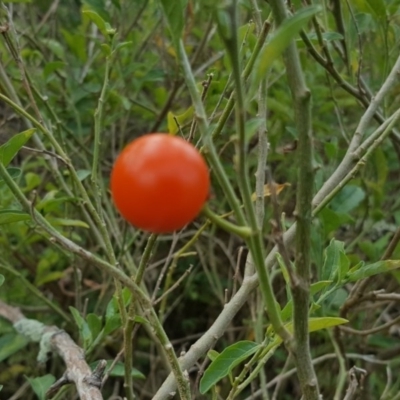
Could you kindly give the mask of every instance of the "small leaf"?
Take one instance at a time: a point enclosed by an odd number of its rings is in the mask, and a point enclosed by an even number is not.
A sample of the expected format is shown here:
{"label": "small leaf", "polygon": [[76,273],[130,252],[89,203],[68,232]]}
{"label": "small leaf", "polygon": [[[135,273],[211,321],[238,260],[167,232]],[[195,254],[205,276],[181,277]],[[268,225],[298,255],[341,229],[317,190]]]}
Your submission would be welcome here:
{"label": "small leaf", "polygon": [[[286,183],[280,184],[274,183],[274,188],[276,196],[277,195],[286,187],[290,186],[290,183]],[[267,185],[264,185],[264,191],[263,196],[264,198],[267,197],[271,196],[272,189],[270,185],[269,184],[265,184]],[[256,201],[257,197],[256,193],[253,193],[251,197],[253,202]]]}
{"label": "small leaf", "polygon": [[[124,377],[125,375],[125,367],[123,363],[119,362],[117,362],[110,373],[110,376],[117,377]],[[131,368],[131,376],[136,379],[145,379],[146,377],[145,375],[135,368]],[[107,360],[107,364],[105,372],[106,374],[110,369],[110,368],[114,362],[114,360]],[[92,370],[94,370],[99,362],[96,362],[90,365],[90,366]]]}
{"label": "small leaf", "polygon": [[47,220],[54,226],[60,226],[75,227],[79,227],[88,229],[89,225],[85,222],[80,220],[66,219],[62,218],[46,217]]}
{"label": "small leaf", "polygon": [[213,349],[212,349],[208,351],[207,356],[211,361],[213,361],[217,358],[220,353]]}
{"label": "small leaf", "polygon": [[13,333],[9,333],[0,337],[0,362],[4,361],[9,357],[25,347],[30,341],[20,334]]}
{"label": "small leaf", "polygon": [[101,45],[101,49],[103,52],[107,57],[111,55],[112,51],[110,46],[108,44],[104,43],[102,44]]}
{"label": "small leaf", "polygon": [[85,322],[83,318],[80,314],[78,310],[75,308],[71,306],[70,305],[69,309],[75,321],[75,322],[79,329],[80,330],[82,329],[83,325]]}
{"label": "small leaf", "polygon": [[384,0],[366,0],[366,2],[376,17],[382,21],[385,21],[387,16],[386,13],[386,9],[385,5]]}
{"label": "small leaf", "polygon": [[57,281],[65,277],[65,272],[63,271],[52,271],[54,272],[50,272],[43,274],[35,279],[35,286],[41,286],[46,283]]}
{"label": "small leaf", "polygon": [[149,325],[149,321],[144,318],[144,317],[137,315],[134,317],[134,321],[140,324],[145,325]]}
{"label": "small leaf", "polygon": [[345,279],[350,282],[354,282],[368,277],[387,272],[400,268],[400,260],[383,260],[385,261],[380,261],[376,263],[368,265],[363,265],[357,264],[357,266],[352,268],[348,273]]}
{"label": "small leaf", "polygon": [[[344,250],[344,244],[343,242],[332,239],[329,245],[324,252],[324,264],[322,268],[321,276],[321,280],[333,280],[337,276],[341,277],[343,272],[347,273],[346,269],[349,265],[349,262]],[[341,268],[342,263],[343,263],[343,267]]]}
{"label": "small leaf", "polygon": [[79,329],[80,334],[83,340],[83,346],[86,350],[92,341],[92,334],[87,323],[76,308],[75,308],[71,306],[69,308],[72,315]]}
{"label": "small leaf", "polygon": [[122,42],[117,44],[114,51],[117,51],[122,49],[126,47],[132,46],[133,42],[131,41],[125,41],[127,42]]}
{"label": "small leaf", "polygon": [[177,123],[182,127],[182,125],[189,121],[193,116],[193,107],[191,106],[183,113],[179,115],[175,115],[171,112],[168,112],[167,117],[168,132],[172,135],[178,134],[179,130]]}
{"label": "small leaf", "polygon": [[341,190],[334,198],[331,203],[331,208],[335,211],[342,213],[347,213],[351,211],[357,207],[365,198],[365,194],[364,190],[357,186],[353,185],[348,185]]}
{"label": "small leaf", "polygon": [[102,327],[102,321],[100,317],[95,314],[91,313],[90,313],[86,316],[86,320],[90,330],[93,338],[97,338],[101,331]]}
{"label": "small leaf", "polygon": [[[334,317],[319,317],[317,318],[309,318],[308,324],[309,332],[313,332],[329,328],[347,323],[348,323],[348,320],[342,318]],[[293,322],[291,322],[287,324],[285,326],[292,334],[293,330]]]}
{"label": "small leaf", "polygon": [[30,220],[32,217],[28,214],[19,210],[9,210],[5,209],[7,210],[1,210],[0,213],[0,225],[8,224],[23,221]]}
{"label": "small leaf", "polygon": [[30,192],[42,183],[42,177],[35,173],[29,172],[25,174],[25,176],[26,186],[22,189],[26,192]]}
{"label": "small leaf", "polygon": [[59,42],[53,39],[49,39],[46,38],[42,39],[42,41],[50,50],[53,54],[57,56],[58,58],[63,59],[65,58],[64,49],[63,45]]}
{"label": "small leaf", "polygon": [[200,382],[200,393],[204,394],[214,385],[220,380],[229,374],[235,366],[236,366],[253,354],[260,348],[260,345],[254,342],[248,341],[240,341],[224,349],[214,361],[210,365],[205,372]]}
{"label": "small leaf", "polygon": [[250,93],[254,94],[258,87],[259,82],[264,78],[268,70],[273,63],[286,49],[294,38],[313,16],[321,10],[321,7],[312,6],[304,8],[292,16],[286,19],[276,31],[269,42],[264,47],[261,51],[257,62],[255,66],[255,70],[253,76]]}
{"label": "small leaf", "polygon": [[58,70],[63,69],[66,65],[66,63],[62,61],[55,61],[51,62],[48,62],[45,66],[43,70],[43,76],[46,81],[52,73]]}
{"label": "small leaf", "polygon": [[121,327],[121,319],[119,314],[116,314],[111,317],[107,318],[104,328],[104,335],[108,335],[113,332],[117,329]]}
{"label": "small leaf", "polygon": [[9,164],[19,151],[26,143],[32,136],[36,131],[35,127],[30,129],[22,132],[15,135],[10,138],[7,142],[0,146],[0,161],[5,167]]}
{"label": "small leaf", "polygon": [[317,293],[325,288],[330,285],[333,281],[331,280],[327,280],[325,281],[321,281],[311,284],[310,289],[311,294],[313,295]]}
{"label": "small leaf", "polygon": [[167,0],[160,0],[165,16],[167,20],[170,31],[174,42],[176,43],[180,40],[183,30],[185,21],[184,12],[186,8],[187,0],[173,0],[175,1]]}
{"label": "small leaf", "polygon": [[103,35],[105,38],[109,39],[110,33],[105,21],[104,20],[99,14],[91,10],[83,10],[82,13],[90,19],[97,27]]}
{"label": "small leaf", "polygon": [[91,171],[90,170],[80,169],[82,170],[78,170],[77,173],[78,179],[81,181],[85,180],[87,177],[91,175]]}
{"label": "small leaf", "polygon": [[34,378],[24,377],[27,379],[36,395],[37,395],[39,400],[45,400],[46,398],[46,392],[55,381],[56,380],[54,376],[49,374],[43,376]]}

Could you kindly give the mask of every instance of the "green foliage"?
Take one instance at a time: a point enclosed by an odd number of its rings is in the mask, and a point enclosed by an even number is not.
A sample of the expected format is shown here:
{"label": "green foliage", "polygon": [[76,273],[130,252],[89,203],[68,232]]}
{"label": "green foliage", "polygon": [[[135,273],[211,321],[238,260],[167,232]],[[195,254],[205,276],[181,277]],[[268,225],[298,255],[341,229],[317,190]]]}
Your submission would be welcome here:
{"label": "green foliage", "polygon": [[33,390],[37,396],[38,400],[45,400],[47,396],[46,397],[46,392],[55,381],[56,380],[54,376],[49,374],[40,377],[34,378],[25,377],[31,386]]}
{"label": "green foliage", "polygon": [[32,136],[35,133],[36,129],[30,129],[20,133],[13,136],[13,137],[0,147],[0,161],[4,166],[8,166],[12,160],[18,152]]}
{"label": "green foliage", "polygon": [[21,335],[13,333],[8,333],[0,336],[0,362],[5,360],[17,352],[21,350],[26,347],[29,341]]}
{"label": "green foliage", "polygon": [[282,54],[289,45],[292,40],[297,36],[300,31],[314,15],[320,11],[320,7],[312,6],[303,9],[284,21],[284,22],[276,31],[270,40],[265,45],[261,52],[253,74],[252,85],[253,90],[249,93],[254,93],[260,82],[265,76],[271,66]]}
{"label": "green foliage", "polygon": [[178,0],[173,2],[166,0],[160,0],[161,5],[163,8],[164,14],[167,20],[169,27],[173,40],[177,43],[181,38],[185,22],[184,14],[187,2],[187,0]]}
{"label": "green foliage", "polygon": [[[313,217],[311,280],[309,308],[310,351],[324,398],[343,398],[347,374],[340,358],[318,361],[341,347],[347,363],[371,371],[357,395],[362,398],[396,397],[400,381],[387,379],[382,357],[396,377],[398,357],[386,355],[396,344],[396,326],[379,328],[398,319],[400,201],[398,197],[399,134],[397,124],[367,159],[360,159],[361,145],[350,150],[351,158],[341,165],[371,98],[377,94],[395,62],[400,35],[400,3],[396,0],[355,0],[350,3],[315,1],[307,8],[301,0],[292,1],[289,18],[279,27],[271,12],[270,1],[229,1],[218,4],[213,0],[145,1],[96,0],[60,1],[55,11],[51,1],[4,1],[12,11],[12,29],[5,33],[16,47],[11,51],[3,33],[0,42],[0,163],[28,202],[21,204],[4,175],[0,176],[0,300],[19,308],[29,318],[64,329],[85,351],[85,359],[93,369],[101,359],[107,360],[108,379],[102,390],[105,398],[115,395],[129,398],[129,386],[137,397],[154,396],[172,370],[150,319],[155,312],[178,356],[207,342],[196,362],[202,364],[207,356],[212,361],[201,378],[190,364],[191,391],[201,400],[218,395],[226,399],[234,388],[236,398],[248,398],[256,390],[263,390],[263,382],[283,382],[275,397],[285,399],[302,398],[296,375],[281,375],[285,367],[294,368],[280,337],[276,335],[256,287],[248,288],[249,242],[211,223],[202,215],[181,232],[158,237],[145,264],[140,287],[153,306],[144,305],[124,287],[117,293],[114,278],[95,263],[99,260],[110,263],[135,281],[148,243],[148,235],[127,225],[114,209],[109,190],[109,178],[114,158],[131,139],[153,130],[188,137],[209,161],[212,180],[209,208],[232,224],[240,225],[210,158],[210,146],[204,146],[204,134],[177,56],[178,44],[182,41],[201,97],[218,159],[240,207],[244,204],[238,166],[238,114],[244,116],[244,153],[248,169],[245,176],[253,194],[256,189],[262,133],[267,136],[268,150],[261,163],[272,174],[272,181],[285,185],[275,201],[269,192],[255,207],[265,213],[261,241],[268,264],[276,307],[287,331],[293,333],[293,298],[290,275],[297,254],[289,239],[282,255],[267,255],[297,219],[298,126],[283,57],[292,40],[298,49],[305,80],[312,96],[313,192],[329,186],[330,202]],[[38,345],[30,344],[3,317],[0,321],[0,386],[4,398],[12,397],[21,386],[20,376],[29,376],[30,385],[22,396],[43,398],[48,387],[66,371],[61,357],[55,356],[48,360],[51,376],[37,368]],[[399,109],[397,79],[364,132],[363,140],[368,138]],[[237,99],[231,56],[236,40],[246,110],[229,108]],[[104,108],[100,118],[98,186],[91,181],[95,148],[95,120],[99,104]],[[125,355],[108,370],[124,348],[127,325],[133,323],[131,360]],[[367,278],[362,294],[346,309],[356,287]],[[266,84],[266,109],[260,109],[260,86]],[[352,360],[351,356],[373,354],[379,362],[372,367],[364,356]],[[237,32],[231,24],[231,6],[237,4]],[[54,229],[52,235],[41,226],[40,215]],[[270,26],[267,36],[260,35],[260,22]],[[72,246],[68,249],[55,239],[58,233]],[[2,27],[8,20],[7,11],[1,10]],[[341,176],[332,183],[328,181],[339,168]],[[269,177],[258,183],[268,189]],[[344,175],[357,167],[345,184]],[[75,397],[72,386],[64,396]],[[80,253],[70,250],[80,245]],[[105,81],[107,62],[110,67]]]}
{"label": "green foliage", "polygon": [[255,353],[260,347],[260,345],[256,343],[248,341],[240,341],[224,349],[212,362],[205,372],[200,383],[200,392],[203,394],[207,392],[214,385],[220,380],[232,372],[235,367]]}

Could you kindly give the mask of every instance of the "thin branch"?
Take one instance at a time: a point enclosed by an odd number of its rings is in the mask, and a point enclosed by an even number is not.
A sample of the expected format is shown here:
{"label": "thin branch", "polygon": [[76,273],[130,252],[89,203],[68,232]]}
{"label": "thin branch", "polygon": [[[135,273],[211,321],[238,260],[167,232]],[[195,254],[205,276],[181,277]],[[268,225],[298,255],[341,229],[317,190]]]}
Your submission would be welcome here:
{"label": "thin branch", "polygon": [[[311,239],[312,199],[314,180],[311,123],[311,94],[306,85],[297,49],[293,40],[285,52],[284,58],[289,86],[292,94],[295,116],[295,120],[298,133],[298,183],[296,209],[297,230],[296,235],[296,255],[295,259],[296,269],[296,279],[291,281],[291,287],[293,298],[294,346],[294,357],[297,367],[297,371],[304,399],[309,400],[318,400],[320,397],[317,379],[312,362],[309,340],[308,322],[309,314],[311,267]],[[270,5],[275,19],[279,25],[286,19],[288,15],[285,4],[282,0],[270,0]]]}
{"label": "thin branch", "polygon": [[23,314],[18,308],[10,306],[0,300],[0,316],[12,322],[18,332],[32,341],[36,342],[40,342],[41,350],[39,353],[38,358],[44,353],[44,357],[50,349],[62,357],[66,366],[66,371],[62,378],[53,385],[50,389],[50,393],[54,393],[62,386],[69,383],[74,383],[81,400],[99,400],[103,399],[100,389],[101,385],[101,376],[95,375],[91,370],[84,358],[84,352],[71,338],[66,332],[55,326],[46,326],[36,320],[28,319]]}

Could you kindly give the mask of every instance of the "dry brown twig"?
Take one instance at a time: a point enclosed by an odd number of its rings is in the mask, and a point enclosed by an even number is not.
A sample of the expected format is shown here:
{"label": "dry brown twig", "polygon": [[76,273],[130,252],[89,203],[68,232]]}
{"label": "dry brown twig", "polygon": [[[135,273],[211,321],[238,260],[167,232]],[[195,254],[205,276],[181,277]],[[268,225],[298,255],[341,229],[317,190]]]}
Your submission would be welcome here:
{"label": "dry brown twig", "polygon": [[46,326],[38,321],[26,318],[19,308],[10,306],[0,300],[0,316],[13,323],[15,329],[20,333],[32,341],[40,342],[40,351],[38,357],[38,361],[44,361],[47,352],[52,351],[61,356],[65,363],[66,367],[66,371],[62,377],[50,387],[46,395],[54,395],[64,384],[74,383],[81,400],[102,400],[103,397],[100,389],[106,363],[104,360],[100,361],[95,371],[92,372],[85,360],[83,351],[71,338],[65,331],[55,326]]}

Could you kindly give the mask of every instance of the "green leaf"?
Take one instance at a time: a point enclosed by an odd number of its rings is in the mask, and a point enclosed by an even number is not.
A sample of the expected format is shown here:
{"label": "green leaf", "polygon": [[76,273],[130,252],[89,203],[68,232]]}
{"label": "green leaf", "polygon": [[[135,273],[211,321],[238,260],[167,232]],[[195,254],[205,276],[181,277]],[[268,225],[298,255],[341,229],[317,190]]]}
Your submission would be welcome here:
{"label": "green leaf", "polygon": [[37,203],[36,208],[38,210],[44,210],[46,214],[47,213],[56,210],[58,205],[61,204],[65,205],[68,202],[72,202],[76,200],[75,198],[71,197],[55,197],[60,193],[59,190],[52,190],[48,192],[47,192],[45,196]]}
{"label": "green leaf", "polygon": [[[285,306],[282,310],[280,314],[281,315],[281,319],[285,322],[292,319],[293,311],[293,301],[292,299],[287,302]],[[320,281],[315,283],[311,285],[310,290],[311,294],[313,295],[317,293],[325,288],[331,284],[332,283],[331,279],[326,281]],[[310,312],[314,310],[312,305]]]}
{"label": "green leaf", "polygon": [[137,314],[134,318],[134,321],[142,325],[149,325],[149,321],[143,317],[138,315]]}
{"label": "green leaf", "polygon": [[92,334],[87,323],[76,308],[75,308],[71,306],[69,308],[74,319],[79,329],[80,334],[83,340],[83,346],[86,350],[92,341]]}
{"label": "green leaf", "polygon": [[[7,170],[8,173],[12,179],[15,179],[21,175],[21,169],[16,167],[8,167]],[[1,178],[0,180],[2,180]]]}
{"label": "green leaf", "polygon": [[[326,41],[342,40],[344,36],[337,32],[323,32],[322,35],[323,40]],[[313,40],[318,41],[318,35],[314,32],[312,32],[307,35],[310,40]]]}
{"label": "green leaf", "polygon": [[85,321],[77,309],[71,306],[70,305],[69,309],[75,321],[75,322],[79,329],[80,330],[82,329],[85,322]]}
{"label": "green leaf", "polygon": [[167,0],[160,0],[162,7],[170,29],[173,41],[176,43],[180,40],[183,31],[185,20],[184,13],[187,4],[187,0],[173,0],[175,1]]}
{"label": "green leaf", "polygon": [[326,280],[324,281],[319,281],[312,284],[311,283],[310,290],[311,294],[313,295],[319,292],[328,286],[334,281],[330,280]]}
{"label": "green leaf", "polygon": [[43,376],[35,378],[24,377],[27,379],[36,395],[37,395],[39,400],[45,400],[46,398],[46,393],[47,391],[55,381],[56,380],[54,376],[49,374]]}
{"label": "green leaf", "polygon": [[357,186],[352,185],[348,185],[341,190],[334,198],[331,203],[331,208],[335,211],[342,213],[347,213],[351,211],[357,207],[365,198],[365,194],[364,190]]}
{"label": "green leaf", "polygon": [[313,16],[321,10],[321,8],[317,6],[312,6],[304,8],[292,16],[286,19],[276,31],[269,42],[265,45],[261,51],[257,62],[256,63],[251,85],[252,89],[250,92],[254,94],[260,81],[264,78],[268,70],[276,59],[284,52],[294,38]]}
{"label": "green leaf", "polygon": [[7,209],[5,210],[1,210],[0,213],[0,225],[8,224],[13,223],[29,220],[32,219],[30,215],[24,212],[17,210],[11,210]]}
{"label": "green leaf", "polygon": [[92,337],[95,338],[99,335],[102,329],[102,321],[100,317],[95,314],[91,313],[89,313],[86,318],[87,323],[92,334]]}
{"label": "green leaf", "polygon": [[76,55],[83,64],[87,60],[86,45],[86,37],[79,32],[74,33],[69,31],[65,29],[61,29],[61,32],[64,38],[65,42],[66,42],[71,53]]}
{"label": "green leaf", "polygon": [[353,282],[375,275],[391,271],[400,268],[400,260],[384,260],[373,264],[367,265],[358,264],[349,271],[346,277],[346,281]]}
{"label": "green leaf", "polygon": [[352,221],[352,217],[348,214],[335,211],[331,210],[328,206],[319,213],[319,219],[320,217],[322,222],[325,233],[327,235],[332,232],[334,232],[339,228]]}
{"label": "green leaf", "polygon": [[205,393],[220,380],[229,374],[235,366],[236,366],[253,354],[259,349],[261,345],[250,341],[240,341],[224,349],[210,365],[205,372],[200,382],[200,393],[203,394]]}
{"label": "green leaf", "polygon": [[50,50],[52,52],[59,58],[63,60],[65,57],[64,49],[63,45],[59,42],[53,39],[42,39],[42,41]]}
{"label": "green leaf", "polygon": [[325,260],[322,269],[321,276],[321,280],[335,280],[336,278],[340,282],[345,274],[347,273],[349,268],[350,262],[347,257],[344,250],[344,243],[336,240],[332,239],[329,245],[325,250],[324,255]]}
{"label": "green leaf", "polygon": [[[313,332],[329,328],[347,323],[348,323],[348,320],[342,318],[334,317],[320,317],[316,318],[309,318],[308,322],[308,326],[309,332]],[[290,322],[284,325],[289,332],[293,333],[293,322]],[[276,338],[281,342],[282,342],[282,338]]]}
{"label": "green leaf", "polygon": [[207,356],[211,361],[213,361],[217,358],[220,353],[213,349],[212,349],[208,351]]}
{"label": "green leaf", "polygon": [[175,115],[171,112],[168,112],[167,117],[168,131],[171,135],[175,135],[179,132],[179,128],[177,124],[177,123],[181,126],[191,119],[193,116],[193,108],[191,105],[184,113],[179,115]]}
{"label": "green leaf", "polygon": [[82,181],[86,179],[87,177],[91,175],[91,171],[89,170],[81,169],[77,171],[77,175],[79,180]]}
{"label": "green leaf", "polygon": [[119,314],[115,314],[107,319],[104,328],[104,335],[108,335],[116,330],[121,327],[121,319]]}
{"label": "green leaf", "polygon": [[280,313],[282,321],[285,322],[292,319],[293,311],[293,299],[289,300],[281,311],[281,313]]}
{"label": "green leaf", "polygon": [[34,189],[42,183],[42,177],[35,173],[29,172],[25,174],[25,176],[26,186],[22,189],[26,192],[29,192]]}
{"label": "green leaf", "polygon": [[43,76],[46,81],[52,73],[58,70],[63,69],[66,65],[66,63],[62,61],[55,61],[51,62],[48,62],[45,66],[43,70]]}
{"label": "green leaf", "polygon": [[108,39],[117,32],[116,31],[116,30],[111,28],[110,26],[97,12],[90,10],[86,9],[82,11],[83,15],[89,18],[97,27],[106,39]]}
{"label": "green leaf", "polygon": [[310,318],[308,322],[309,330],[309,332],[313,332],[321,330],[348,323],[348,320],[344,319],[345,318],[331,317],[323,317],[319,318]]}
{"label": "green leaf", "polygon": [[35,279],[35,286],[42,286],[43,284],[59,280],[65,277],[65,272],[63,271],[52,271],[54,272],[50,272],[42,274]]}
{"label": "green leaf", "polygon": [[107,57],[111,55],[112,53],[111,47],[108,44],[104,43],[102,44],[101,45],[101,49],[102,51]]}
{"label": "green leaf", "polygon": [[60,226],[75,227],[79,227],[89,229],[89,225],[85,222],[80,220],[67,219],[63,218],[47,217],[46,215],[46,220],[54,226]]}
{"label": "green leaf", "polygon": [[10,138],[7,142],[0,146],[0,161],[5,167],[9,164],[19,151],[26,143],[32,136],[36,131],[35,127],[17,134]]}
{"label": "green leaf", "polygon": [[25,347],[30,341],[20,334],[13,333],[9,333],[0,337],[0,362],[4,361],[9,357]]}
{"label": "green leaf", "polygon": [[385,5],[384,0],[366,0],[366,2],[371,10],[372,10],[373,14],[381,20],[384,21],[386,20],[386,9]]}
{"label": "green leaf", "polygon": [[[117,362],[110,373],[110,376],[115,377],[124,377],[125,375],[125,367],[123,363],[121,362]],[[146,377],[145,375],[135,368],[131,368],[131,376],[136,379],[145,379]],[[106,374],[110,369],[110,368],[114,362],[114,360],[107,360],[107,364],[105,372]],[[92,370],[94,370],[99,362],[96,362],[90,365],[90,366]]]}
{"label": "green leaf", "polygon": [[126,47],[129,47],[133,45],[133,42],[131,41],[128,41],[119,43],[115,46],[115,50],[113,51],[118,51]]}
{"label": "green leaf", "polygon": [[5,280],[5,278],[1,273],[0,275],[0,286],[2,286]]}

